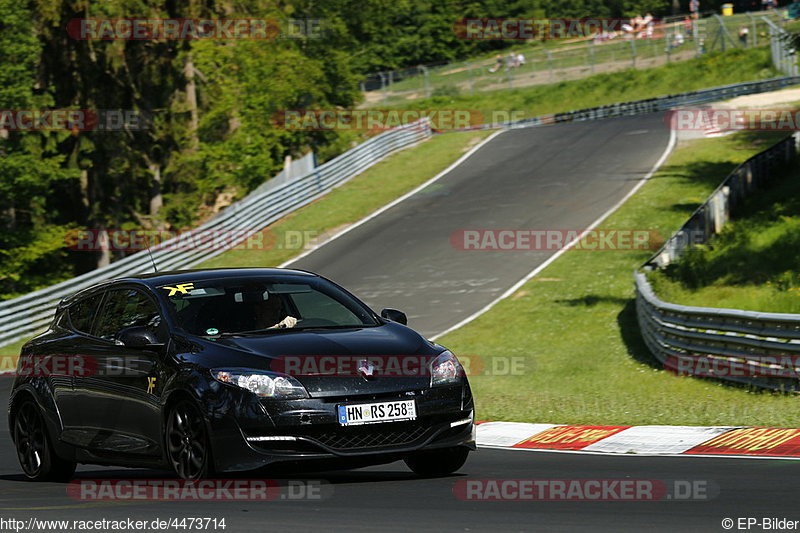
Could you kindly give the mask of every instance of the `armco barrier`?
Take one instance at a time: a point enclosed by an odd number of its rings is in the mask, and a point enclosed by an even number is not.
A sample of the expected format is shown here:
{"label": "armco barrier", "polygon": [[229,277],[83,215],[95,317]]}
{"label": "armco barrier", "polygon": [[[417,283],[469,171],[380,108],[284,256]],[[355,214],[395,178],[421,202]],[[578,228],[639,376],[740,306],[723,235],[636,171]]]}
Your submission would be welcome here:
{"label": "armco barrier", "polygon": [[[333,187],[356,175],[395,151],[415,143],[431,135],[430,125],[426,121],[423,128],[416,124],[381,134],[317,168],[312,172],[285,185],[274,188],[262,195],[246,199],[230,206],[220,215],[197,229],[238,229],[251,228],[255,231],[323,195]],[[55,302],[68,295],[102,280],[149,271],[152,266],[147,253],[137,253],[112,264],[50,287],[0,303],[0,320],[4,321],[4,331],[0,333],[0,347],[41,329],[51,319]],[[780,89],[800,83],[800,75],[728,85],[715,88],[637,101],[626,102],[511,122],[490,124],[460,130],[531,127],[562,122],[590,120],[663,111],[681,105],[690,105]],[[161,246],[153,248],[153,256],[161,270],[187,268],[219,254],[224,250],[204,250],[172,251],[168,240]]]}
{"label": "armco barrier", "polygon": [[[725,379],[773,389],[800,390],[800,315],[687,306],[664,302],[656,296],[644,272],[638,271],[634,273],[635,282],[637,319],[642,336],[651,353],[667,368],[684,374]],[[666,266],[680,257],[691,245],[705,242],[713,235],[719,232],[743,199],[768,181],[776,168],[791,161],[796,156],[800,133],[796,133],[738,166],[688,220],[643,266],[644,271]]]}
{"label": "armco barrier", "polygon": [[773,91],[800,84],[800,76],[788,76],[758,81],[733,84],[704,90],[681,93],[641,100],[625,102],[566,112],[544,115],[525,119],[474,126],[451,131],[462,131],[492,129],[501,127],[516,128],[534,127],[566,122],[574,122],[635,115],[669,110],[677,107],[703,104],[714,101],[724,100],[745,95]]}
{"label": "armco barrier", "polygon": [[[395,152],[429,138],[432,132],[427,119],[382,133],[314,169],[305,175],[271,189],[262,194],[250,196],[228,207],[219,215],[196,229],[193,242],[198,243],[198,248],[186,249],[175,245],[175,240],[164,241],[151,249],[153,258],[161,271],[188,268],[226,251],[221,247],[203,245],[214,241],[214,232],[205,230],[238,230],[249,229],[255,232],[293,211],[311,202]],[[56,303],[66,296],[104,280],[153,271],[149,253],[139,252],[108,265],[55,285],[0,303],[0,320],[4,324],[0,335],[0,347],[43,329],[52,318]],[[248,234],[242,231],[241,238],[227,243],[232,247],[247,238]]]}

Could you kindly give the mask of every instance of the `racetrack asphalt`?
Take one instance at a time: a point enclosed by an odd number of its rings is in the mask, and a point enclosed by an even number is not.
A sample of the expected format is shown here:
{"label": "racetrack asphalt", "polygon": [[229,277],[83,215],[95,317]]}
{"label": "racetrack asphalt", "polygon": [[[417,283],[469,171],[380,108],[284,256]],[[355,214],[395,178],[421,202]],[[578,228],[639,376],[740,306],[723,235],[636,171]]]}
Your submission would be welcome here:
{"label": "racetrack asphalt", "polygon": [[408,313],[409,326],[427,335],[439,334],[490,303],[554,254],[555,250],[460,250],[451,241],[452,234],[461,230],[584,230],[628,193],[653,167],[668,146],[670,134],[659,114],[532,128],[507,130],[491,140],[454,169],[423,190],[287,266],[314,271],[344,286],[376,310],[391,306]]}
{"label": "racetrack asphalt", "polygon": [[[287,477],[259,471],[238,478],[325,482],[322,500],[254,502],[162,502],[78,501],[67,496],[65,484],[24,482],[5,423],[0,428],[0,518],[90,520],[113,519],[226,518],[226,532],[293,531],[723,531],[722,518],[800,518],[794,502],[800,480],[800,461],[690,457],[611,456],[510,450],[478,449],[458,475],[420,480],[401,463],[342,472],[308,473]],[[375,308],[396,307],[409,313],[409,325],[429,335],[439,333],[485,306],[552,255],[552,251],[463,252],[450,246],[450,234],[460,229],[583,229],[621,199],[653,166],[667,146],[669,135],[659,115],[654,115],[508,131],[496,137],[450,173],[422,191],[290,265],[316,271],[347,287]],[[454,486],[466,479],[648,479],[670,484],[677,480],[705,486],[707,498],[689,500],[633,501],[512,502],[464,501],[454,496]],[[79,479],[147,479],[168,477],[165,472],[80,466]],[[0,377],[0,396],[8,397],[12,379]]]}
{"label": "racetrack asphalt", "polygon": [[[750,459],[613,456],[483,449],[473,453],[464,468],[456,475],[432,479],[418,479],[401,462],[352,471],[311,473],[288,477],[274,476],[267,472],[251,473],[238,479],[273,479],[283,486],[291,482],[323,483],[319,499],[293,501],[280,499],[262,502],[81,502],[67,496],[65,484],[23,482],[4,434],[4,453],[0,462],[0,517],[27,520],[33,516],[42,519],[97,520],[147,520],[192,517],[225,518],[227,532],[284,531],[602,531],[722,531],[721,519],[757,518],[770,517],[798,519],[800,514],[793,502],[800,480],[800,462]],[[689,500],[665,499],[658,501],[463,501],[454,494],[454,487],[468,479],[520,479],[548,480],[580,479],[589,480],[653,480],[673,487],[676,482],[701,487]],[[81,479],[163,479],[164,472],[110,469],[87,466],[78,470]]]}

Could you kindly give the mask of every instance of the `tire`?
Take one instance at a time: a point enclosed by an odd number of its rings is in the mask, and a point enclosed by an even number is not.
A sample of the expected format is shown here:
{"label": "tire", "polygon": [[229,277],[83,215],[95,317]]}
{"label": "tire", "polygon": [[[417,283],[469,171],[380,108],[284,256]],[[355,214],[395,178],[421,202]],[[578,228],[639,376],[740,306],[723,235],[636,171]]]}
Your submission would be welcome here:
{"label": "tire", "polygon": [[181,400],[170,409],[166,423],[165,444],[167,459],[172,469],[179,478],[189,480],[195,480],[210,477],[213,473],[210,441],[205,421],[199,409],[191,401]]}
{"label": "tire", "polygon": [[424,477],[431,477],[448,475],[457,471],[464,465],[471,450],[466,447],[454,447],[436,450],[419,452],[405,460],[406,465],[415,473]]}
{"label": "tire", "polygon": [[72,478],[76,468],[76,463],[62,459],[55,452],[48,434],[44,419],[38,406],[32,399],[25,399],[15,411],[13,431],[14,441],[20,465],[27,479],[34,481],[52,481],[63,482],[68,481]]}

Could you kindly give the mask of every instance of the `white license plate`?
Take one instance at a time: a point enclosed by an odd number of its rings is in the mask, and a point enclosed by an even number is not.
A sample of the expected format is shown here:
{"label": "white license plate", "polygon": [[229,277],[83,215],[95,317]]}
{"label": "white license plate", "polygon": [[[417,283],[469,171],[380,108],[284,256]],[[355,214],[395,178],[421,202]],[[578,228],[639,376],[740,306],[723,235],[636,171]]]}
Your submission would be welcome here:
{"label": "white license plate", "polygon": [[413,420],[417,418],[415,405],[415,400],[403,400],[401,401],[385,402],[365,404],[343,405],[338,405],[338,415],[339,423],[344,426],[359,425],[386,422],[409,420]]}

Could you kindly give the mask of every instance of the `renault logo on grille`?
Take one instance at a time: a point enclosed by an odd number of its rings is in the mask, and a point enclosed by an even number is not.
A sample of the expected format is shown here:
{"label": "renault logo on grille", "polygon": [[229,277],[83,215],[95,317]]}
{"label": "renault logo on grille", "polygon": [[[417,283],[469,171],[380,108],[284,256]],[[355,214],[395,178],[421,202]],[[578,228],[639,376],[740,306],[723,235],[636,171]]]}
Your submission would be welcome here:
{"label": "renault logo on grille", "polygon": [[366,379],[370,379],[374,378],[375,366],[366,359],[360,361],[357,369],[359,373]]}

